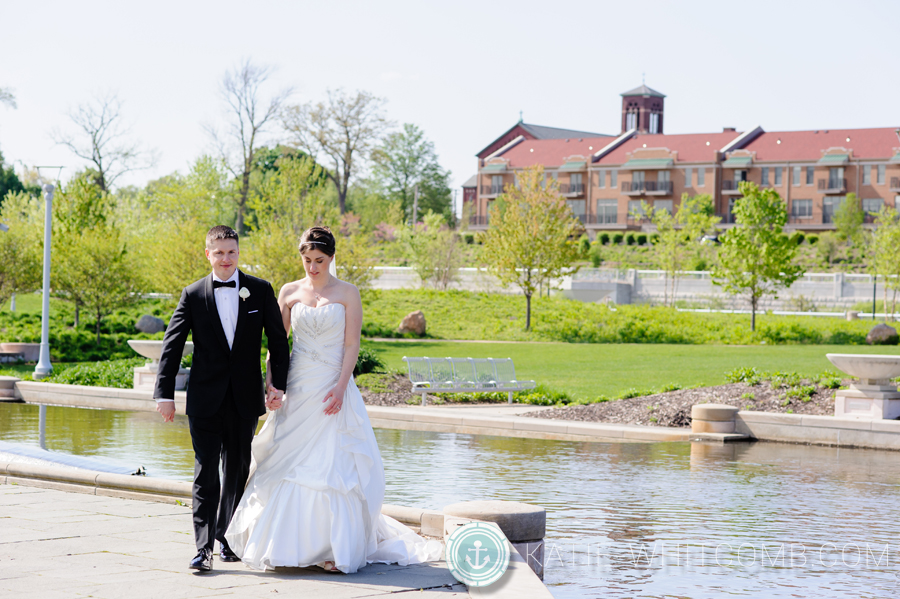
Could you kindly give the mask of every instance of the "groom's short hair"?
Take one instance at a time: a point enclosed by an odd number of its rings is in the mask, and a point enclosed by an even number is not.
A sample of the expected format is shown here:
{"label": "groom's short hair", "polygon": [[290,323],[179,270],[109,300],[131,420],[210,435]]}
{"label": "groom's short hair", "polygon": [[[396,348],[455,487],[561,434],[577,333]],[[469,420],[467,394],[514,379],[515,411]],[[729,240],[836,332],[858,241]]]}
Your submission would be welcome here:
{"label": "groom's short hair", "polygon": [[214,241],[218,240],[233,239],[239,244],[239,238],[237,232],[229,226],[223,225],[218,225],[211,228],[208,232],[206,238],[206,247],[210,250]]}

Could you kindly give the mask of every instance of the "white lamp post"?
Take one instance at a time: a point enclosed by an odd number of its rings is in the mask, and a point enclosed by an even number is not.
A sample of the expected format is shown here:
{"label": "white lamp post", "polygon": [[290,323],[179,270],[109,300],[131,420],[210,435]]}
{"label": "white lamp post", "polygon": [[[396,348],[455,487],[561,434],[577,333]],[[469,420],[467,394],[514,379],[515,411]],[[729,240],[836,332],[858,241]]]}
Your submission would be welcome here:
{"label": "white lamp post", "polygon": [[[15,313],[16,307],[16,296],[13,292],[10,299],[10,311]],[[2,223],[0,223],[0,232],[9,232],[9,226]]]}
{"label": "white lamp post", "polygon": [[33,375],[35,379],[42,379],[52,374],[52,366],[50,362],[49,341],[49,305],[50,283],[51,251],[52,204],[54,185],[46,184],[43,188],[46,205],[45,212],[44,248],[43,269],[42,308],[42,330],[39,360]]}

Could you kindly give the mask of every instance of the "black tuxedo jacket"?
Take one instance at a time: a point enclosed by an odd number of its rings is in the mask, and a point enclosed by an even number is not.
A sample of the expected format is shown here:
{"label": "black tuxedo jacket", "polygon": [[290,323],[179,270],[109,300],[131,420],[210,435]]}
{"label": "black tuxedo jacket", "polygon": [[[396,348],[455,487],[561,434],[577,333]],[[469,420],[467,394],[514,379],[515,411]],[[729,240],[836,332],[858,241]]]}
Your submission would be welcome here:
{"label": "black tuxedo jacket", "polygon": [[265,395],[260,363],[262,331],[266,332],[272,371],[272,385],[281,390],[285,390],[289,360],[288,342],[281,313],[271,283],[239,272],[237,290],[246,287],[250,294],[246,299],[238,299],[238,316],[231,350],[228,345],[218,312],[214,295],[212,274],[186,287],[166,330],[153,398],[172,399],[183,350],[188,334],[192,333],[194,348],[187,394],[187,416],[213,416],[220,407],[230,383],[238,411],[245,418],[257,418],[265,413]]}

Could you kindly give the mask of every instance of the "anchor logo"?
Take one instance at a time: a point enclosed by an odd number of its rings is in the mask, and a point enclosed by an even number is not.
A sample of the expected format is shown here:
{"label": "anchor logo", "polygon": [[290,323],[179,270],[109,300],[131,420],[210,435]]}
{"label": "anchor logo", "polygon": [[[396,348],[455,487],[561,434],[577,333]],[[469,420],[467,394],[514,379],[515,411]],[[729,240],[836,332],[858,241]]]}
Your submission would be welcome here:
{"label": "anchor logo", "polygon": [[[479,539],[473,542],[475,548],[468,549],[469,552],[475,552],[475,563],[472,563],[471,557],[467,555],[465,559],[468,565],[477,570],[482,569],[490,563],[490,557],[487,553],[489,549],[482,549],[482,543]],[[479,555],[483,550],[486,554],[483,562],[479,562]]]}

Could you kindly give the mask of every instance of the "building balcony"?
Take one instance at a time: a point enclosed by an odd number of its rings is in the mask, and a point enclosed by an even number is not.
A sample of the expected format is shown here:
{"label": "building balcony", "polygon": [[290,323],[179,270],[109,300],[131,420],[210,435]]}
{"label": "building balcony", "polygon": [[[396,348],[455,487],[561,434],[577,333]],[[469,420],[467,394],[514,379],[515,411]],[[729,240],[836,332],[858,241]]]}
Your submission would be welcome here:
{"label": "building balcony", "polygon": [[626,195],[633,196],[643,195],[650,196],[662,196],[672,194],[673,189],[673,185],[671,181],[640,181],[636,182],[621,182],[621,191]]}
{"label": "building balcony", "polygon": [[722,180],[722,191],[723,195],[740,195],[740,188],[739,190],[740,183],[745,182],[740,180]]}
{"label": "building balcony", "polygon": [[503,193],[504,189],[504,185],[481,185],[481,197],[495,197]]}
{"label": "building balcony", "polygon": [[559,187],[560,194],[566,197],[579,197],[584,195],[585,189],[584,184],[560,184]]}
{"label": "building balcony", "polygon": [[892,177],[890,180],[890,192],[896,192],[900,193],[900,177]]}
{"label": "building balcony", "polygon": [[617,214],[610,214],[591,215],[586,215],[586,220],[582,221],[586,224],[593,225],[613,225],[618,224]]}
{"label": "building balcony", "polygon": [[814,223],[812,215],[790,214],[788,222],[789,224],[802,225],[818,224],[819,223]]}
{"label": "building balcony", "polygon": [[818,190],[820,193],[831,194],[837,194],[846,192],[846,179],[818,179]]}
{"label": "building balcony", "polygon": [[484,227],[488,226],[489,222],[489,216],[485,215],[471,215],[469,218],[469,225],[477,227]]}

